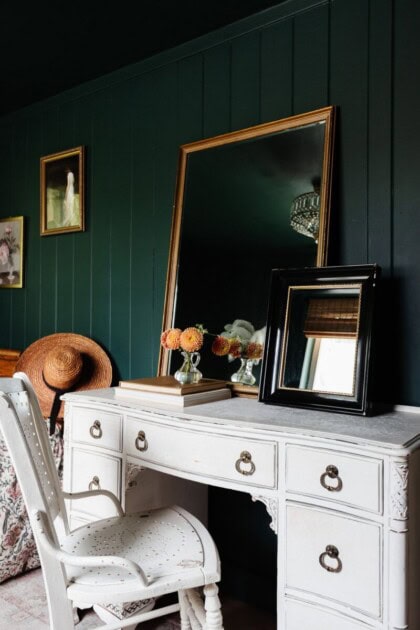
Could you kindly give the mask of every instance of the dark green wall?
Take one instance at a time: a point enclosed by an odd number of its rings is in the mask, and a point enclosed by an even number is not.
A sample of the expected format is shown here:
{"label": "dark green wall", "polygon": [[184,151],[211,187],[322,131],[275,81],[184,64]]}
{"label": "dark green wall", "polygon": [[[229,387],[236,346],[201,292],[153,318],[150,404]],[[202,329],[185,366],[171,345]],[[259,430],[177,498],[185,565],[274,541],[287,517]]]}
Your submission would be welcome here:
{"label": "dark green wall", "polygon": [[[163,54],[81,86],[52,99],[0,120],[0,216],[25,215],[27,224],[25,289],[0,291],[0,346],[23,348],[41,336],[60,331],[72,331],[91,336],[109,349],[122,378],[150,375],[156,372],[178,147],[182,143],[333,104],[338,106],[335,182],[330,264],[378,263],[384,269],[378,322],[379,354],[375,398],[420,406],[420,122],[419,55],[420,4],[413,0],[292,0],[286,3]],[[81,144],[87,147],[87,232],[47,237],[39,237],[39,157]],[[241,544],[257,548],[261,574],[273,575],[273,563],[267,566],[274,545],[251,527]],[[223,521],[217,521],[217,511],[224,512],[225,495],[214,498],[215,528],[223,538]],[[242,524],[248,517],[240,498],[237,507]],[[241,574],[246,583],[247,565]]]}

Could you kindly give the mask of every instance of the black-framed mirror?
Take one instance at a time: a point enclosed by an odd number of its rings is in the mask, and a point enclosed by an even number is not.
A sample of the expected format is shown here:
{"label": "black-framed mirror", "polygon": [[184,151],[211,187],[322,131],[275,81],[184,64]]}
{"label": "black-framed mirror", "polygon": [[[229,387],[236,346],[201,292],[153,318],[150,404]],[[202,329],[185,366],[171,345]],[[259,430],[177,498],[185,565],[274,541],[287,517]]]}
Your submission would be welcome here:
{"label": "black-framed mirror", "polygon": [[375,265],[351,266],[296,269],[277,269],[272,272],[266,340],[259,400],[265,403],[331,409],[365,415],[368,411],[368,385],[374,294],[380,269]]}
{"label": "black-framed mirror", "polygon": [[[216,335],[223,332],[225,325],[239,319],[249,321],[255,330],[263,329],[266,319],[270,274],[273,267],[326,265],[330,206],[334,116],[334,107],[327,107],[316,111],[264,124],[182,146],[180,151],[163,320],[163,330],[173,327],[183,328],[199,323]],[[203,347],[200,368],[206,378],[231,380],[232,373],[237,372],[239,364],[213,355],[209,347]],[[179,365],[179,355],[161,348],[158,375],[174,374]],[[256,386],[235,383],[236,393],[257,397],[261,361],[256,361]],[[206,336],[208,346],[212,339]]]}

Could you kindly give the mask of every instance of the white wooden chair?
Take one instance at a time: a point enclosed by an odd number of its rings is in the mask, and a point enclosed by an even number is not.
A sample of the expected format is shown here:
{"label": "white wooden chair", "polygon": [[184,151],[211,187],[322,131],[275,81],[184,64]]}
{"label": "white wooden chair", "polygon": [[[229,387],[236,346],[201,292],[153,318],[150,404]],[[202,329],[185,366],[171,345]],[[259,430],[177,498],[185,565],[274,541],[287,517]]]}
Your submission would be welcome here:
{"label": "white wooden chair", "polygon": [[[182,630],[222,630],[223,625],[216,583],[220,580],[220,565],[217,550],[207,530],[197,519],[178,506],[125,516],[118,500],[112,493],[101,490],[70,494],[62,492],[51,451],[45,422],[42,417],[34,390],[25,374],[17,373],[14,378],[0,378],[0,425],[14,465],[38,547],[46,590],[52,630],[69,630],[74,628],[73,608],[151,599],[170,593],[178,593],[178,603],[99,626],[111,630],[130,627],[149,619],[180,610]],[[115,505],[118,515],[69,531],[64,499],[69,498],[82,500],[99,492],[108,497]],[[204,586],[204,603],[197,590]]]}

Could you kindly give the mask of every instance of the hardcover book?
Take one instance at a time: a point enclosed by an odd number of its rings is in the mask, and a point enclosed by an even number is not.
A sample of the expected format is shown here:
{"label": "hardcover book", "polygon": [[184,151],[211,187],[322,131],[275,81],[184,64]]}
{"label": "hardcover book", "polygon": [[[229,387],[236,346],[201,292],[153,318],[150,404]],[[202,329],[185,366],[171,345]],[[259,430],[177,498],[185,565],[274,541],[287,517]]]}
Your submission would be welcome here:
{"label": "hardcover book", "polygon": [[151,392],[176,396],[183,396],[203,392],[222,389],[227,387],[226,381],[220,380],[203,378],[198,383],[184,384],[179,383],[173,376],[159,376],[155,377],[150,377],[126,380],[121,380],[119,384],[120,388],[146,392]]}

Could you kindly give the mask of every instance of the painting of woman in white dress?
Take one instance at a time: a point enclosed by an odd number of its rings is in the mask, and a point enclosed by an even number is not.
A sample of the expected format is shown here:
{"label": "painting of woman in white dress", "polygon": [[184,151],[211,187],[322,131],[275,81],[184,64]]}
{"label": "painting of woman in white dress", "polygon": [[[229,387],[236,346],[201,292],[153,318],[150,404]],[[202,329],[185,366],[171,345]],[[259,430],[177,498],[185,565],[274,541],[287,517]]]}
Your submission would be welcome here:
{"label": "painting of woman in white dress", "polygon": [[84,163],[84,147],[76,147],[76,148],[51,155],[41,158],[41,235],[80,231],[84,230],[84,201],[83,197]]}

